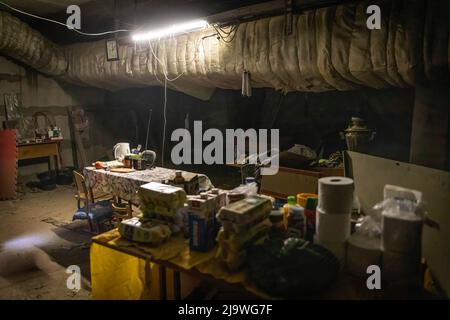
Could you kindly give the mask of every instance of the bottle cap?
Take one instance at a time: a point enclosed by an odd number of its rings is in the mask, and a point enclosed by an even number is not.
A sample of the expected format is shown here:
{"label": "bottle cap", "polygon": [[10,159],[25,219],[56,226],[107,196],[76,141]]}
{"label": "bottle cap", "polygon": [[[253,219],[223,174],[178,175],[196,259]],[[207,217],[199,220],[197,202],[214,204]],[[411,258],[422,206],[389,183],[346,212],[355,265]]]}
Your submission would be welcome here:
{"label": "bottle cap", "polygon": [[290,215],[292,215],[294,217],[299,217],[303,215],[304,215],[304,208],[300,206],[296,205],[292,205],[294,206],[290,206],[289,211]]}
{"label": "bottle cap", "polygon": [[281,211],[277,210],[272,210],[269,215],[269,220],[273,223],[275,223],[283,221],[283,215]]}
{"label": "bottle cap", "polygon": [[318,199],[316,198],[308,198],[306,201],[306,209],[311,210],[316,210],[317,205],[318,203]]}
{"label": "bottle cap", "polygon": [[287,203],[291,205],[294,205],[298,202],[296,202],[296,197],[294,196],[288,196],[287,199]]}
{"label": "bottle cap", "polygon": [[249,184],[254,182],[256,181],[254,177],[246,177],[245,180],[245,184]]}

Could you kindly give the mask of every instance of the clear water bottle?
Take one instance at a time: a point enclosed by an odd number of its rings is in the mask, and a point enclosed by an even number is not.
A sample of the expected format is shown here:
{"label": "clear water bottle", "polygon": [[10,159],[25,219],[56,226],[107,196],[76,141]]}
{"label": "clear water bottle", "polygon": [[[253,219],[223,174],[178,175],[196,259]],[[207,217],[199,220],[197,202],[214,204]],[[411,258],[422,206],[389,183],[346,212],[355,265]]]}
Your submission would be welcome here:
{"label": "clear water bottle", "polygon": [[246,192],[248,196],[252,195],[256,195],[258,192],[258,185],[255,178],[253,177],[246,177],[245,180]]}

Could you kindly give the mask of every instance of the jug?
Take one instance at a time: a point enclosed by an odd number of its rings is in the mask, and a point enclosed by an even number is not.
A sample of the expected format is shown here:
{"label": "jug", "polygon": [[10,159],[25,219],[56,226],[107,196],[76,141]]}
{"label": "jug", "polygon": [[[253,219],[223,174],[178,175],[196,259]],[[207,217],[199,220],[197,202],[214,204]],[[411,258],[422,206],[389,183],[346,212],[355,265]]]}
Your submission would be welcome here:
{"label": "jug", "polygon": [[119,143],[117,143],[113,148],[113,154],[115,159],[121,161],[124,159],[125,155],[130,154],[130,145],[129,143],[121,142]]}

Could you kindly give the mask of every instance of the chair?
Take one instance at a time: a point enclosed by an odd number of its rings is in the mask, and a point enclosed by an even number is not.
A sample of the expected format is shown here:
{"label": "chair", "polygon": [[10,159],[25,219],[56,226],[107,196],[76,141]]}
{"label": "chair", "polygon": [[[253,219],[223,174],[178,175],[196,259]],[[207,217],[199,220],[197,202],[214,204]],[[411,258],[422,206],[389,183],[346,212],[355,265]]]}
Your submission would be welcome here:
{"label": "chair", "polygon": [[[73,171],[75,183],[77,190],[77,194],[74,196],[77,200],[77,207],[78,209],[73,216],[73,220],[88,220],[89,225],[91,232],[99,232],[99,226],[106,222],[110,223],[113,215],[110,200],[105,200],[95,201],[95,199],[92,190],[88,190],[86,185],[84,176],[77,171]],[[81,206],[81,202],[83,202],[84,206]]]}
{"label": "chair", "polygon": [[113,199],[111,206],[112,206],[113,216],[113,224],[118,225],[122,220],[132,218],[132,205],[131,201],[126,202],[124,203],[119,197],[115,196]]}

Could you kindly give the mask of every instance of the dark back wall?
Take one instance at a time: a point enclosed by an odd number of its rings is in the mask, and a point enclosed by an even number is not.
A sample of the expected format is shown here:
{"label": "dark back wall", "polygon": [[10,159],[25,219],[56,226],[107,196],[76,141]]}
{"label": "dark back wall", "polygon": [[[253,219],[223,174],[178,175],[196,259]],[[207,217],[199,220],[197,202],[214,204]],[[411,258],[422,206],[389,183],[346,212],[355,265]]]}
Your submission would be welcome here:
{"label": "dark back wall", "polygon": [[[170,150],[175,143],[170,141],[170,136],[173,130],[184,126],[184,118],[189,114],[191,131],[193,120],[203,120],[203,130],[209,128],[230,129],[241,128],[280,128],[280,149],[287,149],[295,143],[303,144],[315,149],[325,141],[325,155],[337,150],[345,150],[345,143],[339,138],[339,132],[346,128],[352,116],[362,116],[369,126],[377,131],[371,154],[402,161],[408,161],[409,154],[414,93],[414,89],[400,89],[376,90],[366,89],[342,92],[308,93],[297,92],[284,95],[272,89],[254,89],[252,97],[248,98],[242,97],[239,91],[218,89],[209,101],[203,101],[168,89],[165,159],[170,159]],[[110,131],[114,141],[124,140],[144,145],[148,118],[148,110],[153,109],[149,142],[149,148],[156,150],[160,155],[162,142],[164,93],[163,88],[152,87],[140,89],[131,89],[107,94],[104,110],[92,110],[97,116],[104,118],[102,122],[106,130]]]}

